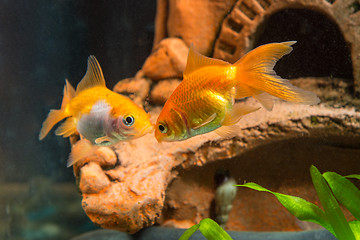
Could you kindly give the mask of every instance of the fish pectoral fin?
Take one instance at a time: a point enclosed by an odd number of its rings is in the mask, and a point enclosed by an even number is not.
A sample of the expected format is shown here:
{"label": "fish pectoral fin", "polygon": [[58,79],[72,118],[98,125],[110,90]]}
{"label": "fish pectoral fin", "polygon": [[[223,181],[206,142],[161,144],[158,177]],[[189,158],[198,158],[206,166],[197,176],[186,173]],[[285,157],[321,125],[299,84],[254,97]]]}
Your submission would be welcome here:
{"label": "fish pectoral fin", "polygon": [[258,94],[253,96],[266,110],[271,111],[272,111],[274,103],[273,98],[271,95],[265,92]]}
{"label": "fish pectoral fin", "polygon": [[76,125],[75,120],[73,117],[70,117],[56,129],[55,134],[59,136],[68,137],[73,134],[77,133]]}
{"label": "fish pectoral fin", "polygon": [[230,66],[231,64],[221,60],[217,59],[213,59],[205,56],[195,51],[193,45],[191,44],[188,55],[186,67],[183,74],[184,76],[185,77],[193,72],[198,69],[209,66],[213,65],[220,66]]}
{"label": "fish pectoral fin", "polygon": [[238,104],[234,104],[231,110],[226,112],[225,117],[222,123],[222,126],[230,126],[236,124],[242,117],[243,116],[252,112],[256,111],[260,109],[260,107],[249,106],[237,103]]}
{"label": "fish pectoral fin", "polygon": [[227,138],[231,138],[235,136],[241,131],[241,127],[237,125],[233,125],[229,126],[223,126],[215,130],[215,133],[219,135],[220,137]]}
{"label": "fish pectoral fin", "polygon": [[104,137],[100,137],[96,139],[95,140],[95,144],[100,145],[110,145],[111,143],[112,138],[111,140],[111,138],[107,136],[102,136]]}
{"label": "fish pectoral fin", "polygon": [[106,87],[105,82],[105,81],[101,67],[95,56],[91,55],[88,59],[88,64],[87,71],[85,75],[82,80],[81,80],[77,86],[76,91],[76,95],[80,92],[86,89],[93,88],[91,87],[99,86]]}
{"label": "fish pectoral fin", "polygon": [[213,114],[208,118],[200,124],[193,127],[191,128],[194,130],[198,129],[198,128],[202,127],[211,122],[216,118],[217,114],[215,113]]}

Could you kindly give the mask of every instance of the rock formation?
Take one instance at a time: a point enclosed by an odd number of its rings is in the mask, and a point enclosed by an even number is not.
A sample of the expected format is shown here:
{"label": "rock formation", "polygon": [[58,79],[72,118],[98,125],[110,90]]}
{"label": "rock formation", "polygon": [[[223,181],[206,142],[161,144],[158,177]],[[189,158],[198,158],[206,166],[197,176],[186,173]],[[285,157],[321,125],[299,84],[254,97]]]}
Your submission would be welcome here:
{"label": "rock formation", "polygon": [[[82,205],[86,213],[92,221],[102,227],[134,233],[143,228],[158,223],[165,226],[188,227],[206,217],[210,217],[210,207],[214,198],[213,175],[217,169],[224,165],[237,181],[255,181],[282,192],[315,199],[314,191],[309,189],[311,184],[308,173],[310,164],[315,164],[322,171],[336,171],[341,174],[358,173],[360,156],[360,102],[353,92],[359,92],[360,85],[359,12],[360,6],[357,2],[348,0],[329,1],[321,0],[312,1],[300,0],[240,0],[221,1],[211,0],[189,1],[158,0],[155,35],[153,52],[135,78],[120,81],[113,90],[128,95],[141,105],[148,99],[151,104],[146,105],[154,123],[162,105],[181,80],[181,74],[185,66],[188,46],[192,43],[197,50],[204,54],[232,62],[236,60],[253,47],[262,25],[270,15],[283,9],[302,8],[320,12],[337,24],[350,47],[354,79],[350,81],[331,77],[293,79],[294,84],[316,93],[323,102],[316,106],[307,106],[277,101],[272,113],[262,109],[246,116],[238,123],[243,129],[232,139],[224,139],[213,133],[197,136],[182,142],[158,143],[152,134],[130,142],[122,142],[111,148],[100,148],[94,155],[74,165],[74,174],[78,178],[79,188],[83,196]],[[255,193],[239,189],[227,227],[232,230],[256,230],[263,231],[300,230],[301,226],[273,200],[265,201]],[[258,104],[251,98],[244,100],[244,104]]]}

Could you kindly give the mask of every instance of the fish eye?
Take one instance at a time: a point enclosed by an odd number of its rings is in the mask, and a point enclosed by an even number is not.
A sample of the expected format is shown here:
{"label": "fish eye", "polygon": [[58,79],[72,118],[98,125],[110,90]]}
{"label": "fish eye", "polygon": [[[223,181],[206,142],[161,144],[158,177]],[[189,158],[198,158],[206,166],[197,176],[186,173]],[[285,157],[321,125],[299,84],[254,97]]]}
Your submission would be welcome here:
{"label": "fish eye", "polygon": [[159,124],[158,127],[159,131],[164,134],[167,133],[168,129],[166,124]]}
{"label": "fish eye", "polygon": [[135,120],[133,116],[131,115],[125,115],[123,119],[123,123],[127,126],[131,126],[133,125]]}

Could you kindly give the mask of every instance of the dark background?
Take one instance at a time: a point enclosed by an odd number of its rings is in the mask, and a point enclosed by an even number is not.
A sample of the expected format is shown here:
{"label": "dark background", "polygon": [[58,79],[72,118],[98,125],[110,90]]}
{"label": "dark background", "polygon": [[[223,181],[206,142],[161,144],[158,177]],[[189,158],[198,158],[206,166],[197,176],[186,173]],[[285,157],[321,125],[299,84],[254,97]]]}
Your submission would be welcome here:
{"label": "dark background", "polygon": [[43,175],[48,176],[57,181],[73,181],[72,170],[65,167],[70,148],[69,140],[56,136],[52,130],[42,142],[38,141],[38,132],[50,109],[59,109],[61,104],[63,87],[66,77],[75,87],[86,72],[87,57],[91,54],[95,55],[101,64],[108,87],[111,88],[121,79],[134,76],[141,67],[144,61],[151,51],[153,38],[156,1],[152,0],[135,1],[131,0],[109,0],[105,1],[95,0],[21,0],[17,1],[3,0],[0,3],[0,114],[1,137],[0,142],[0,181],[25,181],[33,176]]}

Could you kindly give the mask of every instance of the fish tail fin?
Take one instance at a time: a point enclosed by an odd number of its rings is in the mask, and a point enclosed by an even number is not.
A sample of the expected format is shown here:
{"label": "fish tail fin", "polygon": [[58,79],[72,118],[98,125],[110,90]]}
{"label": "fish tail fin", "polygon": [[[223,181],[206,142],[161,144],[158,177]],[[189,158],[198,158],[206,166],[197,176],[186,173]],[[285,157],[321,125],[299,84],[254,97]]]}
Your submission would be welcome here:
{"label": "fish tail fin", "polygon": [[[319,98],[313,93],[302,89],[293,85],[289,81],[278,76],[273,69],[273,68],[278,60],[285,55],[290,53],[292,49],[291,45],[295,44],[297,41],[288,41],[290,42],[274,43],[263,45],[253,50],[248,53],[234,64],[236,67],[239,78],[236,86],[238,93],[235,97],[254,96],[256,99],[256,96],[265,92],[278,98],[291,102],[314,105],[320,102]],[[271,108],[272,104],[265,104],[267,109]],[[268,101],[272,101],[269,97]]]}
{"label": "fish tail fin", "polygon": [[50,110],[50,111],[45,121],[43,122],[41,130],[40,129],[39,140],[40,140],[44,139],[51,129],[59,122],[65,118],[69,116],[70,115],[66,113],[65,108],[66,106],[75,95],[75,91],[71,84],[69,83],[67,79],[64,88],[64,95],[62,100],[61,109],[57,110]]}
{"label": "fish tail fin", "polygon": [[69,167],[76,163],[77,162],[95,153],[96,151],[99,147],[91,144],[88,140],[83,138],[72,146],[72,149],[67,163],[67,167]]}
{"label": "fish tail fin", "polygon": [[60,110],[51,109],[47,117],[43,123],[42,126],[41,131],[40,129],[39,140],[40,140],[44,139],[49,132],[54,126],[56,124],[60,121],[67,117],[69,117],[68,116],[63,109],[58,109]]}

